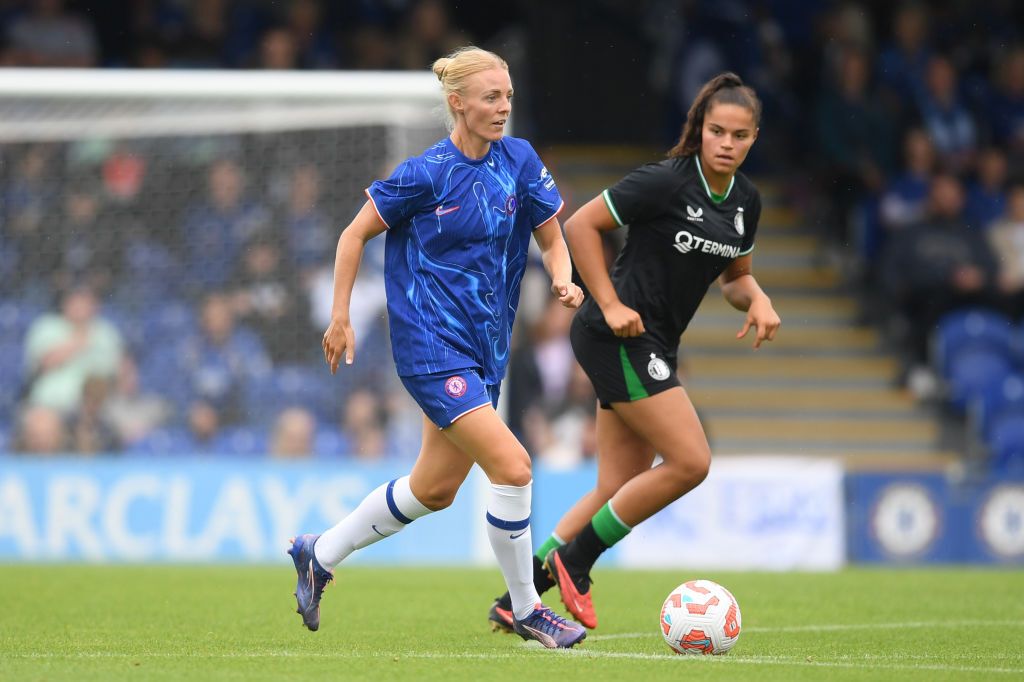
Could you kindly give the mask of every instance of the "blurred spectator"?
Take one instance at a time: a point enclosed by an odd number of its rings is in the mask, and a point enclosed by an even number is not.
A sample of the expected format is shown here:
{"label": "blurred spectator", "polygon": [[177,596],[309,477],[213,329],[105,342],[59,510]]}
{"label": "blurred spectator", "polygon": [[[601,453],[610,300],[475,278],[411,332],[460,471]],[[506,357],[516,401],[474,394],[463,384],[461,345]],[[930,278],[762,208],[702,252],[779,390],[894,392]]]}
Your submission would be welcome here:
{"label": "blurred spectator", "polygon": [[167,400],[154,393],[143,393],[140,389],[138,370],[132,355],[124,354],[113,388],[103,406],[103,420],[111,426],[119,442],[126,445],[133,444],[141,440],[155,429],[165,424],[172,414],[172,409]]}
{"label": "blurred spectator", "polygon": [[352,455],[361,460],[375,460],[385,457],[387,446],[384,425],[383,406],[375,393],[367,389],[356,389],[350,395],[344,409],[342,428],[353,449]]}
{"label": "blurred spectator", "polygon": [[[170,367],[174,377],[168,377],[177,393],[179,406],[190,414],[190,422],[199,421],[200,426],[207,426],[211,420],[208,411],[213,411],[214,430],[221,424],[237,423],[242,417],[242,395],[249,378],[269,372],[270,362],[259,340],[252,333],[237,327],[230,299],[224,292],[215,291],[207,294],[203,300],[200,319],[200,332],[183,340],[176,350],[176,357]],[[209,428],[200,428],[197,433],[205,434]],[[197,415],[195,409],[197,405],[204,406]]]}
{"label": "blurred spectator", "polygon": [[927,340],[934,324],[945,313],[963,306],[988,302],[991,298],[994,284],[995,262],[981,231],[968,229],[963,216],[964,197],[962,186],[954,176],[937,175],[931,185],[928,215],[921,223],[902,232],[891,243],[884,257],[884,273],[888,290],[904,322],[913,364],[922,366],[927,356]]}
{"label": "blurred spectator", "polygon": [[78,454],[92,454],[111,453],[119,449],[120,444],[114,431],[104,418],[104,406],[109,393],[110,379],[94,376],[88,378],[83,386],[81,402],[78,411],[72,418],[70,427],[71,443],[70,450]]}
{"label": "blurred spectator", "polygon": [[992,251],[998,262],[998,284],[1000,292],[1004,298],[1008,313],[1018,319],[1024,316],[1024,182],[1012,185],[1008,193],[1006,214],[991,225],[987,234]]}
{"label": "blurred spectator", "polygon": [[121,272],[123,235],[117,222],[112,215],[103,211],[98,187],[80,179],[65,192],[63,199],[63,210],[49,234],[60,244],[61,256],[59,267],[54,276],[54,284],[58,290],[66,289],[77,281],[85,282],[99,295],[104,297],[111,292]]}
{"label": "blurred spectator", "polygon": [[25,356],[29,379],[27,383],[27,400],[29,404],[47,406],[68,415],[79,408],[84,384],[89,376],[112,377],[116,373],[122,352],[121,334],[108,322],[98,316],[98,302],[92,290],[80,285],[64,294],[60,314],[47,314],[33,322],[27,333],[25,343]]}
{"label": "blurred spectator", "polygon": [[298,68],[298,59],[296,42],[292,34],[285,27],[272,27],[263,33],[260,43],[258,68],[269,70],[293,70]]}
{"label": "blurred spectator", "polygon": [[[568,334],[574,311],[563,306],[553,297],[547,296],[547,305],[539,319],[532,325],[529,342],[520,344],[513,352],[509,362],[508,375],[516,379],[508,383],[508,422],[510,429],[517,433],[528,433],[523,423],[530,408],[536,407],[544,413],[549,413],[564,402],[575,362]],[[536,445],[527,440],[524,444],[529,450]]]}
{"label": "blurred spectator", "polygon": [[292,260],[284,258],[279,242],[266,232],[253,237],[245,247],[241,261],[234,277],[233,297],[234,309],[240,320],[259,334],[274,363],[297,361],[310,357],[319,347],[310,325],[308,300],[290,266]]}
{"label": "blurred spectator", "polygon": [[394,39],[382,27],[375,25],[365,25],[357,28],[348,39],[350,56],[348,61],[353,69],[360,70],[388,70],[398,68],[398,59],[396,55],[396,45]]}
{"label": "blurred spectator", "polygon": [[840,243],[845,243],[850,233],[850,214],[863,194],[881,189],[890,154],[890,128],[869,87],[869,66],[866,55],[858,51],[848,50],[842,55],[838,72],[829,82],[819,100],[817,111],[817,132],[822,164],[821,189],[829,199],[825,224],[834,230],[833,236]]}
{"label": "blurred spectator", "polygon": [[890,180],[886,185],[880,204],[881,223],[887,232],[897,231],[922,220],[925,214],[931,179],[935,166],[935,155],[931,140],[923,130],[914,128],[907,131],[904,140],[905,169],[903,173]]}
{"label": "blurred spectator", "polygon": [[190,406],[188,414],[188,437],[193,441],[188,450],[201,451],[206,451],[210,450],[221,430],[222,424],[221,415],[217,408],[207,402],[199,400]]}
{"label": "blurred spectator", "polygon": [[978,133],[974,120],[961,100],[958,90],[957,75],[952,63],[946,57],[935,56],[929,61],[924,92],[919,96],[918,107],[923,124],[928,133],[946,170],[962,171],[972,165],[976,151]]}
{"label": "blurred spectator", "polygon": [[50,408],[42,406],[30,406],[23,409],[19,417],[18,428],[12,448],[13,452],[28,454],[59,454],[67,452],[69,440],[67,430],[63,418],[59,412]]}
{"label": "blurred spectator", "polygon": [[28,13],[12,22],[7,32],[8,58],[17,66],[71,67],[91,67],[97,62],[97,42],[94,28],[86,21],[65,11],[63,0],[31,0]]}
{"label": "blurred spectator", "polygon": [[446,5],[440,0],[415,0],[406,14],[403,31],[398,41],[401,57],[400,63],[402,68],[409,70],[421,70],[428,67],[438,58],[448,55],[455,49],[468,43],[466,36],[452,26]]}
{"label": "blurred spectator", "polygon": [[290,178],[288,195],[284,204],[278,211],[273,224],[281,226],[288,248],[289,256],[305,281],[311,276],[313,270],[326,264],[333,268],[336,241],[338,236],[332,222],[320,208],[321,174],[313,164],[304,164],[295,168]]}
{"label": "blurred spectator", "polygon": [[929,15],[927,5],[922,2],[912,1],[901,3],[892,20],[892,42],[882,49],[878,62],[878,71],[881,83],[894,108],[892,113],[899,116],[912,100],[921,96],[931,55],[929,29]]}
{"label": "blurred spectator", "polygon": [[1024,153],[1024,46],[1017,46],[1002,60],[995,60],[998,71],[995,78],[996,90],[989,108],[989,115],[991,119],[994,143],[1012,148],[1017,153]]}
{"label": "blurred spectator", "polygon": [[578,363],[573,360],[568,372],[568,386],[561,403],[556,406],[544,408],[536,404],[528,408],[523,420],[523,428],[531,447],[530,453],[539,461],[550,467],[565,469],[576,467],[585,460],[596,457],[596,424],[595,411],[596,397],[589,379]]}
{"label": "blurred spectator", "polygon": [[59,242],[47,233],[47,218],[52,206],[58,202],[59,194],[53,160],[54,147],[41,145],[27,146],[15,163],[13,176],[8,178],[4,186],[2,211],[3,227],[3,240],[17,257],[21,288],[32,288],[27,285],[44,281],[45,276],[53,272],[59,259]]}
{"label": "blurred spectator", "polygon": [[965,218],[969,227],[973,229],[984,230],[995,220],[1003,214],[1006,206],[1005,187],[1007,176],[1007,160],[1005,155],[999,148],[987,148],[978,157],[976,179],[968,189],[965,211]]}
{"label": "blurred spectator", "polygon": [[187,257],[189,283],[204,289],[226,285],[243,243],[249,238],[267,226],[269,219],[267,211],[259,204],[245,198],[245,180],[241,168],[233,160],[223,159],[213,163],[209,169],[207,200],[188,208],[182,226],[183,250]]}
{"label": "blurred spectator", "polygon": [[270,454],[275,457],[286,459],[305,458],[313,455],[313,444],[316,427],[316,420],[310,412],[302,408],[292,407],[281,412],[276,421],[271,439]]}
{"label": "blurred spectator", "polygon": [[[263,49],[263,68],[333,69],[339,66],[331,35],[324,20],[321,4],[316,0],[294,0],[286,5],[284,23],[264,34]],[[286,41],[288,60],[293,66],[288,67],[275,67],[269,64],[275,61],[269,58],[266,38],[272,32],[288,36],[285,42],[279,35],[273,39],[280,43],[279,47],[270,49],[284,51],[284,45]],[[284,63],[284,59],[277,62]]]}

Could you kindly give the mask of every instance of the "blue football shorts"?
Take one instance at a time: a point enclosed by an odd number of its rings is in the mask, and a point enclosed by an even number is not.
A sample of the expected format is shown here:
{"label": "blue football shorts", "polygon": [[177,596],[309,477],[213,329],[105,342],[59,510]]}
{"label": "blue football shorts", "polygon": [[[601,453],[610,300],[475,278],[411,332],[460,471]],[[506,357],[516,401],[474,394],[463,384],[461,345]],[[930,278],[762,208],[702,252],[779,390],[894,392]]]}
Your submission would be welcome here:
{"label": "blue football shorts", "polygon": [[441,429],[445,429],[463,415],[489,404],[496,408],[500,390],[500,384],[484,384],[479,368],[474,367],[423,375],[401,376],[401,382],[429,419]]}

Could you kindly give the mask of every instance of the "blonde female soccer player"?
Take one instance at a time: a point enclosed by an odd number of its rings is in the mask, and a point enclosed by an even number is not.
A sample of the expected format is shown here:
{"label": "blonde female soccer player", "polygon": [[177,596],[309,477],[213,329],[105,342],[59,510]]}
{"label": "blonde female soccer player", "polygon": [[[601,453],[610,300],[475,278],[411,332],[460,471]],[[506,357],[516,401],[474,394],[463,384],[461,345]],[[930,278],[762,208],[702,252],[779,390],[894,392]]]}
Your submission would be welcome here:
{"label": "blonde female soccer player", "polygon": [[435,62],[432,69],[442,84],[452,122],[451,134],[422,153],[403,162],[388,179],[374,182],[367,190],[368,200],[339,238],[335,268],[335,289],[332,320],[323,337],[324,356],[333,374],[343,359],[349,365],[355,360],[355,333],[349,321],[350,296],[365,242],[386,230],[386,287],[394,360],[402,382],[423,411],[422,448],[410,474],[384,484],[371,492],[351,514],[320,535],[303,535],[293,540],[290,552],[298,575],[296,595],[299,612],[310,631],[318,629],[320,596],[336,568],[350,553],[398,532],[418,518],[449,506],[475,462],[491,481],[486,516],[489,539],[511,594],[512,628],[525,639],[536,639],[548,648],[571,647],[585,637],[585,629],[543,607],[532,581],[530,517],[532,476],[529,455],[494,410],[508,359],[510,338],[531,236],[539,245],[554,295],[568,308],[578,307],[584,295],[571,281],[571,263],[556,216],[563,204],[553,179],[527,141],[502,135],[511,111],[512,86],[506,62],[493,53],[469,46]]}
{"label": "blonde female soccer player", "polygon": [[[774,338],[781,320],[752,274],[752,253],[761,210],[758,189],[738,170],[757,136],[761,106],[756,94],[733,73],[723,73],[705,84],[692,104],[679,141],[664,160],[638,168],[578,210],[566,223],[566,234],[578,270],[591,295],[576,315],[570,332],[574,353],[594,386],[597,396],[598,482],[562,519],[535,555],[535,585],[540,593],[557,584],[568,611],[589,629],[598,626],[590,592],[590,570],[603,551],[620,541],[631,529],[701,483],[708,473],[711,454],[701,423],[676,374],[678,342],[712,282],[718,277],[726,301],[747,315],[737,339],[756,327],[755,348]],[[602,256],[601,232],[629,225],[627,240],[609,276]],[[496,627],[511,628],[507,595],[494,603],[488,616]],[[663,461],[651,468],[656,452]]]}

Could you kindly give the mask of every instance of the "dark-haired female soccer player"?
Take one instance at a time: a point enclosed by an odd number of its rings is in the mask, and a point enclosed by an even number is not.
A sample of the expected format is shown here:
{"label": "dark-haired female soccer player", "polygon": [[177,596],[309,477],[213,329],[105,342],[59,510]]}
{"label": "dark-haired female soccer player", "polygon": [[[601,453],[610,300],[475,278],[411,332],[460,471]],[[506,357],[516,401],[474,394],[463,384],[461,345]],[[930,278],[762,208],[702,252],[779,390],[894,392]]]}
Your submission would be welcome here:
{"label": "dark-haired female soccer player", "polygon": [[297,536],[289,549],[298,575],[296,594],[298,610],[310,631],[319,628],[319,606],[323,589],[334,578],[333,569],[354,551],[397,533],[418,518],[449,506],[475,462],[491,482],[487,506],[488,537],[511,594],[512,628],[525,639],[535,639],[548,648],[569,648],[585,637],[585,629],[542,606],[532,581],[530,517],[532,476],[529,455],[494,410],[507,362],[510,336],[531,237],[537,242],[556,297],[567,307],[579,307],[583,293],[571,281],[571,263],[556,215],[563,205],[554,182],[528,141],[502,135],[511,110],[512,86],[506,62],[493,53],[470,46],[434,62],[433,71],[442,84],[452,125],[450,136],[399,165],[388,180],[374,182],[367,191],[369,199],[342,234],[337,249],[332,320],[322,339],[325,358],[333,374],[342,360],[353,363],[356,339],[348,316],[351,293],[365,242],[387,230],[385,283],[395,364],[402,382],[424,412],[422,448],[410,474],[383,484],[371,492],[352,513],[322,534]]}
{"label": "dark-haired female soccer player", "polygon": [[[591,294],[572,321],[571,340],[576,357],[593,384],[597,395],[598,478],[596,487],[569,510],[535,554],[535,583],[539,593],[557,584],[568,611],[589,629],[598,626],[590,592],[590,570],[602,552],[621,540],[630,530],[701,483],[708,473],[711,454],[701,423],[675,372],[679,340],[712,282],[718,277],[726,301],[747,315],[737,339],[756,327],[755,349],[774,337],[781,321],[752,274],[751,255],[761,210],[758,189],[738,170],[757,136],[761,106],[756,94],[733,73],[723,73],[705,84],[690,107],[680,140],[664,160],[638,168],[578,210],[566,223],[567,239],[578,271]],[[602,254],[601,232],[629,225],[626,242],[609,276]],[[507,594],[493,605],[488,616],[495,627],[510,629]],[[663,460],[652,468],[656,452]]]}

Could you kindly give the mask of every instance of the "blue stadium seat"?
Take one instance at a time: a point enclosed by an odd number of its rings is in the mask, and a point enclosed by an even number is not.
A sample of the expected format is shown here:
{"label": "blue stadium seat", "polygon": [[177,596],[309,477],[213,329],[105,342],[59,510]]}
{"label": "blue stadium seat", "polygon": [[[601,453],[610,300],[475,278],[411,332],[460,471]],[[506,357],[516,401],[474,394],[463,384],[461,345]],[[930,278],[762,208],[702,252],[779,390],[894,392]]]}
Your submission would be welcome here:
{"label": "blue stadium seat", "polygon": [[335,459],[347,457],[351,454],[351,444],[349,440],[340,429],[329,427],[321,427],[317,431],[314,437],[313,453],[316,458],[331,459]]}
{"label": "blue stadium seat", "polygon": [[248,381],[246,391],[246,414],[249,420],[271,422],[284,408],[296,406],[310,410],[320,422],[333,423],[339,420],[342,397],[336,382],[330,382],[331,374],[323,366],[291,364],[278,367],[265,374],[258,374]]}
{"label": "blue stadium seat", "polygon": [[1014,343],[1014,331],[1012,322],[1005,316],[997,312],[980,308],[955,311],[945,316],[939,321],[933,341],[936,366],[941,375],[948,378],[954,358],[960,353],[968,349],[983,349],[996,352],[1010,357]]}
{"label": "blue stadium seat", "polygon": [[194,453],[195,445],[191,436],[184,428],[166,428],[155,430],[139,441],[128,446],[124,451],[125,456],[141,457],[158,456],[187,456]]}
{"label": "blue stadium seat", "polygon": [[961,413],[965,412],[968,403],[983,393],[985,389],[1010,374],[1012,370],[1010,357],[1004,351],[983,347],[963,348],[952,357],[948,375],[949,397],[949,404]]}
{"label": "blue stadium seat", "polygon": [[7,341],[0,340],[0,416],[7,415],[13,415],[23,388],[24,372],[23,347],[20,341],[7,340]]}
{"label": "blue stadium seat", "polygon": [[172,300],[161,303],[146,311],[141,317],[139,321],[141,328],[141,338],[144,345],[143,352],[160,346],[175,345],[178,340],[196,331],[197,327],[196,314],[192,307],[185,302]]}
{"label": "blue stadium seat", "polygon": [[991,465],[994,470],[1003,474],[1024,474],[1024,413],[1007,413],[995,419],[992,425],[989,444],[991,455]]}
{"label": "blue stadium seat", "polygon": [[0,303],[0,340],[22,342],[29,326],[34,320],[46,311],[42,306],[15,299],[2,299]]}
{"label": "blue stadium seat", "polygon": [[225,456],[264,457],[268,452],[269,448],[266,433],[260,429],[248,426],[239,426],[226,429],[215,437],[210,448],[216,454]]}
{"label": "blue stadium seat", "polygon": [[1024,374],[1018,373],[1013,373],[1005,376],[996,378],[993,382],[981,387],[980,391],[969,404],[969,414],[974,431],[985,440],[989,439],[991,427],[995,419],[1006,413],[1016,412],[1024,416]]}

